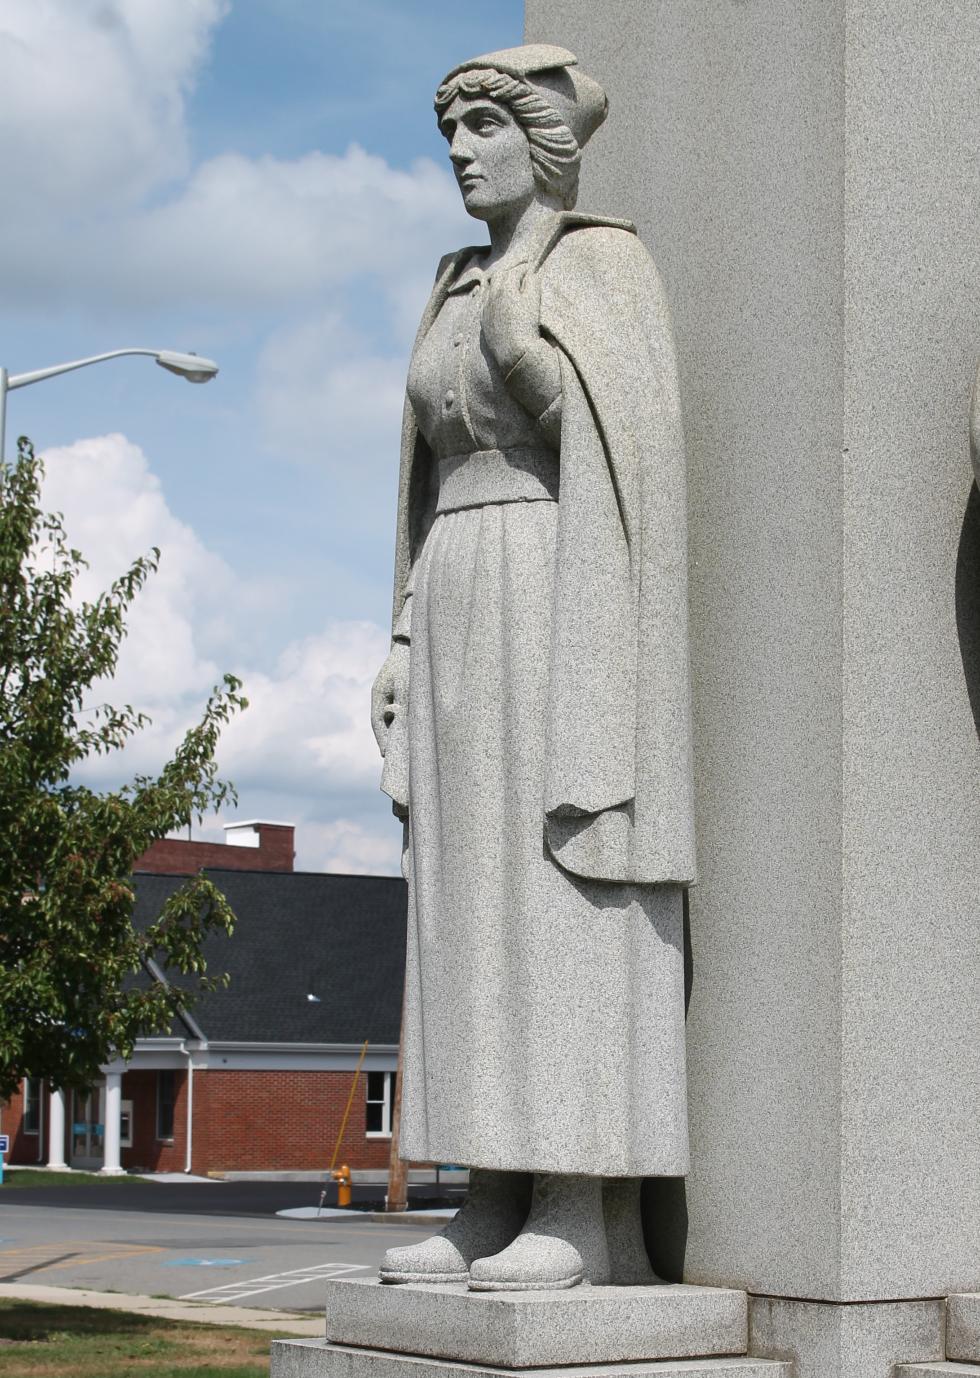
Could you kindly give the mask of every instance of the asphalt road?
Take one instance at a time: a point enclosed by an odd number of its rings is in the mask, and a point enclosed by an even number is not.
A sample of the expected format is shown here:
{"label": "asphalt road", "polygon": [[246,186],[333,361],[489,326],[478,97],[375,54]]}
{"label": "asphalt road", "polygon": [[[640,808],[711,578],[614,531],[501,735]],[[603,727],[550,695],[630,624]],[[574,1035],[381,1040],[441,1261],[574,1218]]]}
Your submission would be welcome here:
{"label": "asphalt road", "polygon": [[[116,1209],[155,1213],[179,1213],[254,1216],[266,1217],[283,1208],[318,1205],[322,1186],[316,1181],[270,1182],[136,1182],[123,1180],[93,1184],[0,1189],[0,1216],[6,1203],[52,1208],[59,1207],[99,1210]],[[433,1184],[411,1184],[409,1191],[411,1208],[460,1204],[465,1195],[465,1188],[438,1188]],[[385,1185],[355,1183],[352,1187],[353,1205],[383,1209]],[[330,1186],[326,1205],[336,1205],[336,1186]]]}
{"label": "asphalt road", "polygon": [[176,1297],[293,1311],[319,1311],[323,1305],[322,1281],[331,1276],[371,1276],[387,1248],[420,1240],[432,1233],[437,1226],[381,1223],[356,1215],[308,1220],[281,1220],[273,1214],[277,1208],[315,1204],[320,1191],[315,1183],[206,1183],[130,1185],[122,1184],[0,1191],[0,1280]]}

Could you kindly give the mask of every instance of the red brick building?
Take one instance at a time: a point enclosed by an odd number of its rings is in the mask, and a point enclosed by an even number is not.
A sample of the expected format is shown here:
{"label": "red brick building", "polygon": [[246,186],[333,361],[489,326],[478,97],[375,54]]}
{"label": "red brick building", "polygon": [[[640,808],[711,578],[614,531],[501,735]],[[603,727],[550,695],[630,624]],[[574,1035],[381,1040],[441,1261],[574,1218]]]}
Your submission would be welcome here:
{"label": "red brick building", "polygon": [[227,896],[238,919],[233,937],[213,934],[207,941],[208,972],[229,972],[229,987],[199,997],[168,1036],[140,1039],[130,1062],[106,1064],[102,1081],[89,1096],[62,1092],[29,1081],[0,1113],[0,1129],[11,1136],[10,1163],[46,1163],[107,1171],[132,1170],[213,1173],[237,1171],[326,1170],[351,1101],[339,1159],[355,1169],[384,1169],[388,1166],[404,968],[406,888],[399,878],[293,872],[293,826],[253,821],[230,826],[225,845],[169,839],[156,843],[138,863],[136,922],[150,922],[184,877],[205,868]]}

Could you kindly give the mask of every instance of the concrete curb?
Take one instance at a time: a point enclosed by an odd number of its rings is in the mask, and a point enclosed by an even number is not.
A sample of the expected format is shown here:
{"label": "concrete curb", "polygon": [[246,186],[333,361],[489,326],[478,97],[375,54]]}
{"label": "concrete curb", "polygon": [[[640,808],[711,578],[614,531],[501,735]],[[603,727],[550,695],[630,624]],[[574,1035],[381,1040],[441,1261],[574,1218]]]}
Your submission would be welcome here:
{"label": "concrete curb", "polygon": [[[310,1182],[323,1184],[329,1180],[329,1172],[322,1170],[277,1170],[263,1171],[228,1170],[209,1172],[207,1180],[233,1182]],[[407,1176],[408,1185],[439,1184],[445,1187],[466,1187],[469,1179],[469,1169],[440,1169],[438,1176],[434,1169],[409,1169]],[[385,1171],[370,1169],[352,1169],[351,1181],[358,1185],[371,1185],[388,1188],[388,1175]]]}
{"label": "concrete curb", "polygon": [[458,1208],[439,1208],[428,1211],[384,1212],[358,1210],[354,1208],[310,1207],[283,1208],[275,1213],[278,1218],[306,1221],[335,1221],[341,1218],[386,1224],[415,1226],[419,1225],[444,1227],[457,1213]]}
{"label": "concrete curb", "polygon": [[325,1322],[322,1314],[310,1316],[252,1308],[198,1303],[181,1300],[40,1285],[0,1283],[0,1299],[31,1301],[67,1306],[79,1306],[97,1309],[115,1310],[169,1320],[246,1328],[267,1332],[275,1332],[302,1338],[323,1339],[325,1335]]}

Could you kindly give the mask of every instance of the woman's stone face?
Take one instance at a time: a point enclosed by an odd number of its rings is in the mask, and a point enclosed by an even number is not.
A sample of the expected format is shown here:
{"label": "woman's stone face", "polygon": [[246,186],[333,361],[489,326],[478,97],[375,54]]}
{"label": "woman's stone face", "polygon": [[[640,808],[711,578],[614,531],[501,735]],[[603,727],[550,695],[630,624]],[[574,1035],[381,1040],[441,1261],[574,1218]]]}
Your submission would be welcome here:
{"label": "woman's stone face", "polygon": [[523,210],[534,198],[537,191],[527,138],[507,107],[486,97],[465,98],[458,96],[441,116],[440,127],[450,146],[450,157],[466,210],[476,218],[489,221],[506,212]]}

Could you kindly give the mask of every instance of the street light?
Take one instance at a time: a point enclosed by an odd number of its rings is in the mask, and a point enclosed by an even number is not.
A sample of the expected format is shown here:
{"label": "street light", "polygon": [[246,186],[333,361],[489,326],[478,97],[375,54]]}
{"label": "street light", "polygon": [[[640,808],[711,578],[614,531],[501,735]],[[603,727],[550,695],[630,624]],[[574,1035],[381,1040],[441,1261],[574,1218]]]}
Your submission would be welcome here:
{"label": "street light", "polygon": [[127,355],[142,355],[151,357],[162,367],[194,383],[206,383],[219,373],[218,365],[209,359],[190,353],[142,348],[125,348],[25,373],[10,376],[5,368],[0,367],[0,462],[4,456],[4,449],[7,395],[9,391],[41,381],[83,367]]}

